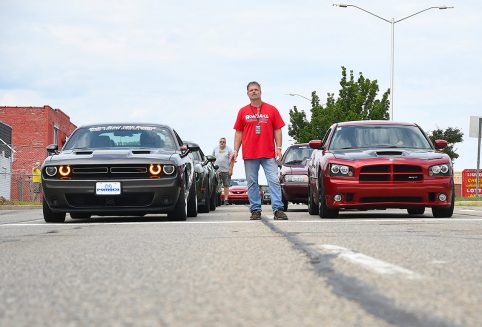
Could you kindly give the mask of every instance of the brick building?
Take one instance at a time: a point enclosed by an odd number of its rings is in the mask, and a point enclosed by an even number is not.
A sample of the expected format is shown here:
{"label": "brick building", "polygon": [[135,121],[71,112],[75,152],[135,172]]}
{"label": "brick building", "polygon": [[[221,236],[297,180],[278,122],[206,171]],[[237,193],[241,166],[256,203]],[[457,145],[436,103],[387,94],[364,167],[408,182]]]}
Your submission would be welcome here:
{"label": "brick building", "polygon": [[77,127],[70,120],[69,116],[59,109],[54,109],[46,105],[42,107],[22,107],[0,106],[0,121],[8,125],[12,128],[12,132],[11,147],[14,151],[11,169],[11,200],[18,200],[29,201],[32,197],[32,193],[31,177],[33,164],[37,161],[43,162],[47,155],[46,146],[50,144],[57,144],[62,147],[66,139],[73,131]]}

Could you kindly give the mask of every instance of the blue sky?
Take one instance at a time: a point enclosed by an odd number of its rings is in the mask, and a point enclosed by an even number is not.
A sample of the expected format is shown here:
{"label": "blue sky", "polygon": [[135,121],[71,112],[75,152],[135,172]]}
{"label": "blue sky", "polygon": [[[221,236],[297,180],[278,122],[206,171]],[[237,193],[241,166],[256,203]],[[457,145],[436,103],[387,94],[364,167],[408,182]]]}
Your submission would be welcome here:
{"label": "blue sky", "polygon": [[[294,1],[229,1],[168,1],[150,0],[128,1],[68,1],[0,0],[0,105],[33,106],[49,105],[67,113],[75,124],[122,121],[159,122],[173,126],[183,138],[198,142],[207,154],[212,151],[220,136],[227,136],[229,146],[233,143],[233,125],[239,108],[248,103],[245,87],[248,81],[257,80],[262,84],[263,100],[276,106],[288,125],[290,108],[294,106],[309,113],[310,103],[301,97],[290,97],[286,93],[295,93],[309,97],[315,90],[324,100],[327,92],[338,94],[342,66],[379,83],[381,93],[390,87],[390,24],[354,8],[332,7],[333,1],[306,0]],[[394,120],[417,122],[428,132],[437,128],[458,127],[464,132],[464,142],[455,146],[461,157],[454,162],[456,171],[476,167],[477,139],[468,137],[470,116],[482,116],[482,54],[480,38],[482,34],[482,4],[478,1],[384,1],[369,0],[345,2],[361,7],[387,19],[399,19],[426,8],[443,5],[456,7],[448,10],[433,9],[395,24]],[[244,170],[240,160],[235,169],[235,177],[244,177]],[[284,130],[284,148],[290,143],[287,126]]]}

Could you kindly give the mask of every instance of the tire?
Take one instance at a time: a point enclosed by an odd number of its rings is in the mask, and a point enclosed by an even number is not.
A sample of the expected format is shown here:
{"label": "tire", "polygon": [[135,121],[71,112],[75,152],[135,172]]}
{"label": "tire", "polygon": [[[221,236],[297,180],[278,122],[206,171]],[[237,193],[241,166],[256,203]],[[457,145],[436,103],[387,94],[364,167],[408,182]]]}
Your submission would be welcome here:
{"label": "tire", "polygon": [[71,218],[76,219],[89,219],[91,216],[91,214],[87,213],[73,213],[71,212],[70,214]]}
{"label": "tire", "polygon": [[197,211],[197,194],[195,181],[194,180],[192,181],[190,189],[187,204],[187,217],[196,217],[198,212]]}
{"label": "tire", "polygon": [[320,218],[334,218],[338,217],[339,211],[338,209],[334,209],[330,208],[326,205],[326,201],[323,187],[320,187],[319,194],[319,198],[318,209]]}
{"label": "tire", "polygon": [[168,213],[168,218],[169,220],[178,221],[185,221],[187,216],[187,203],[185,197],[185,185],[183,185],[180,190],[178,200],[173,211]]}
{"label": "tire", "polygon": [[209,203],[211,212],[212,211],[215,211],[217,206],[217,196],[216,192],[217,188],[216,186],[214,189],[213,187],[213,192],[211,194]]}
{"label": "tire", "polygon": [[424,214],[425,210],[425,207],[421,208],[413,208],[407,209],[408,214],[411,215],[420,215]]}
{"label": "tire", "polygon": [[210,196],[209,187],[209,183],[206,183],[206,186],[204,194],[204,204],[202,205],[198,208],[198,212],[203,213],[209,213],[210,209]]}
{"label": "tire", "polygon": [[435,218],[448,218],[452,217],[454,209],[455,196],[453,179],[452,181],[452,186],[451,203],[450,207],[446,208],[442,207],[432,207],[432,213]]}
{"label": "tire", "polygon": [[65,221],[66,213],[60,213],[52,212],[47,203],[44,197],[42,202],[43,210],[43,214],[45,222],[50,223],[64,223]]}
{"label": "tire", "polygon": [[310,215],[316,215],[319,213],[318,208],[318,207],[314,201],[313,196],[311,191],[311,187],[309,187],[308,190],[308,211]]}

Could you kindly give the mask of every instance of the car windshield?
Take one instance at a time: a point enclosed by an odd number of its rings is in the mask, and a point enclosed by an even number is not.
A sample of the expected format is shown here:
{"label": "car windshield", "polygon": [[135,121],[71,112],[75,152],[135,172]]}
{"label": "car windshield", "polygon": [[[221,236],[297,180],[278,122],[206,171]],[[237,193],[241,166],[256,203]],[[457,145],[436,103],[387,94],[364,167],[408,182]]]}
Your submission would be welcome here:
{"label": "car windshield", "polygon": [[245,179],[231,179],[230,184],[230,186],[247,186],[248,184],[247,185],[247,180]]}
{"label": "car windshield", "polygon": [[71,136],[65,145],[63,150],[82,149],[96,149],[100,148],[104,149],[121,148],[160,148],[170,150],[176,150],[175,142],[170,130],[162,126],[146,125],[104,125],[100,126],[94,126],[77,129]]}
{"label": "car windshield", "polygon": [[403,148],[426,149],[432,149],[431,145],[420,129],[416,126],[398,125],[362,125],[358,126],[339,126],[335,131],[329,146],[330,150],[352,149],[361,148]]}
{"label": "car windshield", "polygon": [[283,164],[287,165],[294,164],[298,164],[302,163],[306,159],[310,158],[313,151],[309,146],[293,146],[289,148],[288,149],[283,160]]}

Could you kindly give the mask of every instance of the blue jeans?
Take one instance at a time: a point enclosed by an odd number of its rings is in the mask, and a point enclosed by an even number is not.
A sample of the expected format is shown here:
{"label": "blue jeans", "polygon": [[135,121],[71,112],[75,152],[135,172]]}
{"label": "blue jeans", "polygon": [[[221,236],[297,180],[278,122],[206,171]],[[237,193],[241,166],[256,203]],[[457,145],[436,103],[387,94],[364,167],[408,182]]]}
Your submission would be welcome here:
{"label": "blue jeans", "polygon": [[250,205],[250,211],[261,211],[261,200],[258,182],[258,176],[260,165],[263,167],[268,184],[271,196],[271,203],[273,211],[282,210],[284,207],[282,201],[281,187],[278,178],[278,166],[274,158],[259,158],[257,159],[245,159],[244,161],[246,178],[248,183],[248,194]]}

